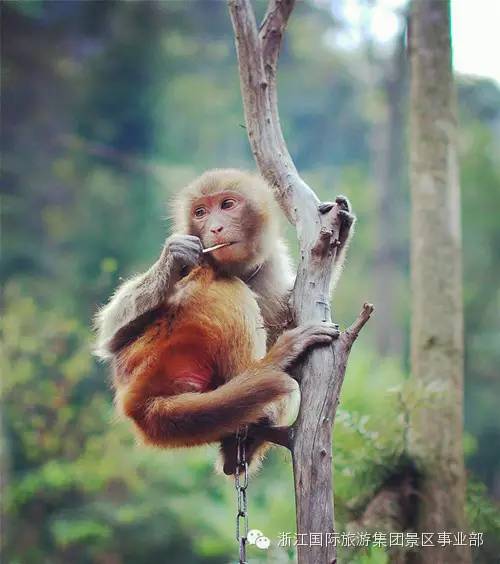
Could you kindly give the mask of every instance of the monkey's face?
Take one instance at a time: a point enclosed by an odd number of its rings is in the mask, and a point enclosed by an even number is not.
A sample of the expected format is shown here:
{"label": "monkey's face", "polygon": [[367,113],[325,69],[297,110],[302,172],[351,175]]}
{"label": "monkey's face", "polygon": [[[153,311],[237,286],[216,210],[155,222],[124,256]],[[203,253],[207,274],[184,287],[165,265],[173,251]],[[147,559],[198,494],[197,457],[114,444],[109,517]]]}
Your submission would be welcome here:
{"label": "monkey's face", "polygon": [[199,197],[192,201],[190,213],[190,229],[192,233],[200,238],[205,248],[224,243],[228,245],[210,253],[211,258],[218,264],[232,265],[242,263],[252,263],[259,260],[259,255],[262,251],[261,242],[265,220],[252,201],[238,192],[229,190],[225,190]]}

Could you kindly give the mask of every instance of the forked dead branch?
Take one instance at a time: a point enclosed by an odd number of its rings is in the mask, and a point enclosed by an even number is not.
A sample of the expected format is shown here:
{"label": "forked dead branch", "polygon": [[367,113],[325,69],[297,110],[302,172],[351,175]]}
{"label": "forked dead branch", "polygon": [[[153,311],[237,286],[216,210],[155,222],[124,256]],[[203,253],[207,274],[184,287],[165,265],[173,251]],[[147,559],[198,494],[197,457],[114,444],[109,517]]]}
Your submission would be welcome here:
{"label": "forked dead branch", "polygon": [[[280,126],[276,81],[279,52],[286,26],[294,6],[294,0],[271,0],[259,29],[250,0],[229,0],[228,4],[234,29],[247,134],[253,154],[261,173],[273,187],[276,197],[288,219],[295,225],[300,247],[300,256],[296,281],[290,300],[290,309],[295,323],[331,322],[330,291],[333,266],[345,249],[345,227],[350,215],[342,196],[333,203],[322,204],[314,192],[301,178],[288,151]],[[301,384],[301,405],[298,419],[292,428],[261,429],[262,437],[291,449],[293,459],[298,533],[330,533],[334,532],[333,490],[332,475],[332,429],[350,349],[373,310],[372,304],[365,304],[356,321],[334,341],[333,346],[319,348],[311,352],[300,366]],[[298,546],[298,563],[332,563],[336,561],[335,547],[331,544],[327,546]]]}

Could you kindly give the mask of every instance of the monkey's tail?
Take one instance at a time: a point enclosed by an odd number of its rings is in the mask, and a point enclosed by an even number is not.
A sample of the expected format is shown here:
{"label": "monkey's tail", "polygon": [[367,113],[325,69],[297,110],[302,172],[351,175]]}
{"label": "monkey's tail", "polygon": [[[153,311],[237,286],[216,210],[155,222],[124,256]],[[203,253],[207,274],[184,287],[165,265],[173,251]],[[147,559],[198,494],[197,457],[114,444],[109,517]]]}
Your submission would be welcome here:
{"label": "monkey's tail", "polygon": [[296,390],[297,384],[289,375],[282,371],[267,367],[260,367],[254,370],[248,370],[212,391],[201,393],[188,392],[169,397],[153,397],[145,403],[136,402],[130,397],[125,406],[125,413],[135,421],[146,443],[164,447],[194,446],[217,441],[226,436],[236,432],[239,426],[255,423],[265,416],[264,408],[269,404]]}

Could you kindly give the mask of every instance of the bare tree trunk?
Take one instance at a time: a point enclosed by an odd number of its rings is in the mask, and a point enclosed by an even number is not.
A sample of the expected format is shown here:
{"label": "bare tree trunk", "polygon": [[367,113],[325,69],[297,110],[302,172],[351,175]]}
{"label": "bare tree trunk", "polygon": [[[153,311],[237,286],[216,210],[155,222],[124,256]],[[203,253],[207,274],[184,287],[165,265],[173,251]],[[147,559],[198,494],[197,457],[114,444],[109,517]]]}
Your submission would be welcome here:
{"label": "bare tree trunk", "polygon": [[[422,396],[412,417],[410,431],[410,447],[424,473],[421,489],[417,527],[420,532],[435,532],[435,542],[439,533],[465,530],[464,505],[465,480],[462,441],[463,351],[463,312],[462,307],[460,199],[456,141],[456,113],[451,58],[449,0],[413,0],[410,29],[411,81],[411,190],[412,204],[411,257],[412,281],[412,318],[411,359],[413,376],[422,387]],[[471,562],[467,546],[438,547],[421,549],[413,561],[456,564]]]}
{"label": "bare tree trunk", "polygon": [[[239,64],[241,88],[248,136],[253,153],[261,173],[272,185],[279,203],[290,221],[296,226],[301,258],[290,302],[291,311],[297,324],[313,321],[329,322],[331,318],[329,302],[332,264],[336,256],[340,222],[339,209],[336,204],[320,210],[318,197],[299,175],[286,146],[279,121],[276,82],[276,74],[279,51],[286,24],[294,6],[294,0],[270,0],[266,14],[258,31],[250,0],[228,0],[234,30]],[[288,434],[288,439],[279,443],[290,447],[292,451],[297,511],[297,533],[306,542],[297,546],[299,564],[331,564],[337,560],[333,536],[330,543],[324,543],[328,533],[333,533],[332,428],[350,349],[359,332],[372,313],[373,307],[366,303],[357,321],[339,337],[329,349],[325,347],[312,351],[300,368],[301,406],[297,421]],[[310,533],[322,534],[322,545],[309,543]]]}

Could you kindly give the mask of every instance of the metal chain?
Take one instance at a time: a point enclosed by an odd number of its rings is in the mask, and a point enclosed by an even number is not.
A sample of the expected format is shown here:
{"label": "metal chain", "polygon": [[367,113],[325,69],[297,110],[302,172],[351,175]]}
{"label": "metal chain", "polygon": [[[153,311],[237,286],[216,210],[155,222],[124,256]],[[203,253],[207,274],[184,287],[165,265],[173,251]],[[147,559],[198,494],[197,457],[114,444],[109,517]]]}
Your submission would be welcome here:
{"label": "metal chain", "polygon": [[[237,434],[237,460],[235,472],[235,486],[237,494],[236,536],[239,546],[239,564],[247,564],[246,557],[246,545],[248,533],[248,524],[247,501],[246,492],[248,484],[248,464],[246,460],[246,450],[245,443],[247,436],[247,426],[239,428]],[[241,481],[241,475],[243,476]]]}

